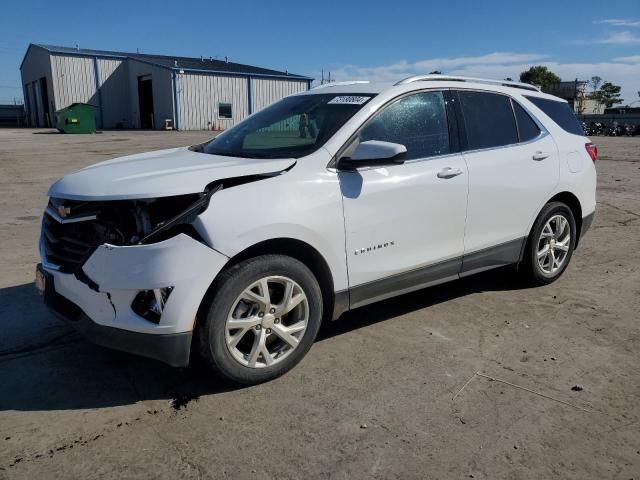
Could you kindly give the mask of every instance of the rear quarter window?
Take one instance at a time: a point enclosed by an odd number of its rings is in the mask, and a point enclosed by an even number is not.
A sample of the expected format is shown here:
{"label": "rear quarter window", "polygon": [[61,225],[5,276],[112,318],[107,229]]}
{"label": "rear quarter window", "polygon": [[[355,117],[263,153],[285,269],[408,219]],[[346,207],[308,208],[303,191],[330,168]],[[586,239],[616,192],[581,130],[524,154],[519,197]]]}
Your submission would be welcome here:
{"label": "rear quarter window", "polygon": [[540,130],[538,126],[525,110],[516,102],[512,100],[515,115],[518,128],[519,139],[521,143],[532,140],[540,135]]}
{"label": "rear quarter window", "polygon": [[524,96],[530,101],[539,108],[556,123],[556,124],[569,133],[577,135],[584,136],[584,132],[581,126],[570,107],[568,103],[564,102],[550,100],[542,98],[529,96]]}

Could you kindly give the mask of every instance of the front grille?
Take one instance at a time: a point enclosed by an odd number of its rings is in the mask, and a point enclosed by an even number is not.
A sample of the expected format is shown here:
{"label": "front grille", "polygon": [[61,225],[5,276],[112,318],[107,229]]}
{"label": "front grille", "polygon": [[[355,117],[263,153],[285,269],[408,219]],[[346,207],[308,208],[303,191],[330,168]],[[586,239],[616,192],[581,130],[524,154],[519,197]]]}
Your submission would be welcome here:
{"label": "front grille", "polygon": [[[82,274],[79,269],[97,247],[106,243],[117,246],[138,244],[147,235],[166,221],[185,211],[197,200],[202,198],[202,194],[191,194],[162,199],[121,200],[105,201],[82,201],[50,198],[43,221],[42,232],[42,243],[47,262],[58,265],[63,272]],[[167,238],[183,230],[188,231],[194,228],[190,225],[178,224],[153,238],[158,242],[165,234]]]}
{"label": "front grille", "polygon": [[61,271],[81,273],[77,271],[98,246],[107,243],[114,245],[125,245],[139,238],[138,233],[138,222],[143,223],[144,219],[139,220],[136,212],[142,208],[133,201],[79,201],[51,198],[48,205],[44,216],[42,234],[45,252],[48,262],[60,266]]}
{"label": "front grille", "polygon": [[60,223],[46,212],[43,222],[43,237],[46,256],[49,262],[60,266],[62,271],[67,272],[72,272],[88,258],[95,248],[99,244],[95,235],[97,222],[95,220],[72,223]]}

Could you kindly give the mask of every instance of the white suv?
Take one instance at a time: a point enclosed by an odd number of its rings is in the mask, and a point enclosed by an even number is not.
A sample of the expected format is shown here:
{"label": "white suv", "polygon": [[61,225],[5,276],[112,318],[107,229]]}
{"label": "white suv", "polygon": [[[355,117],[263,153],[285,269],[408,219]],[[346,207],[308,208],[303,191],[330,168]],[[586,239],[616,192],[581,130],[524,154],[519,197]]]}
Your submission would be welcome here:
{"label": "white suv", "polygon": [[69,174],[52,185],[43,223],[37,281],[47,304],[99,344],[158,359],[176,367],[188,365],[191,350],[198,351],[211,366],[235,381],[250,384],[272,379],[292,368],[309,351],[323,319],[337,319],[344,311],[386,298],[512,263],[534,283],[545,284],[556,280],[567,267],[573,251],[594,218],[597,151],[585,136],[566,102],[521,83],[441,76],[415,76],[393,84],[347,82],[325,85],[282,100],[253,115],[208,143],[118,158]]}

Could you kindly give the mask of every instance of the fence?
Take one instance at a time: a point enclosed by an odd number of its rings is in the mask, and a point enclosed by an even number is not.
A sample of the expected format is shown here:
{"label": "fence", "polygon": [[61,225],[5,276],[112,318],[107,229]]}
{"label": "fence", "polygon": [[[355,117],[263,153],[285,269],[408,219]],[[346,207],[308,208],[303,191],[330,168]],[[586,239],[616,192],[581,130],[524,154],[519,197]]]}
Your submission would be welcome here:
{"label": "fence", "polygon": [[640,114],[625,114],[627,115],[619,114],[578,114],[577,117],[580,121],[589,124],[592,122],[599,122],[608,125],[612,125],[615,121],[620,125],[630,124],[631,125],[640,125]]}
{"label": "fence", "polygon": [[25,113],[23,105],[0,105],[0,126],[5,127],[17,127],[25,125]]}

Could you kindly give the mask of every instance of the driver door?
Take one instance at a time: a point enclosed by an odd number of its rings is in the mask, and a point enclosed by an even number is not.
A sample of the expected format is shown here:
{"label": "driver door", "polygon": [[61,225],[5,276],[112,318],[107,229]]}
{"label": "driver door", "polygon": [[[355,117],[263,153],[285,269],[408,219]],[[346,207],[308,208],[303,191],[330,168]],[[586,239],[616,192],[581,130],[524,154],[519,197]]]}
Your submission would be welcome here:
{"label": "driver door", "polygon": [[450,131],[455,131],[448,122],[445,92],[427,91],[406,95],[383,107],[361,130],[356,142],[377,140],[402,144],[407,148],[406,163],[382,168],[363,168],[353,171],[340,171],[339,175],[344,207],[347,259],[351,308],[446,280],[457,278],[461,266],[468,190],[468,174],[465,161],[456,148],[457,138],[450,138]]}

